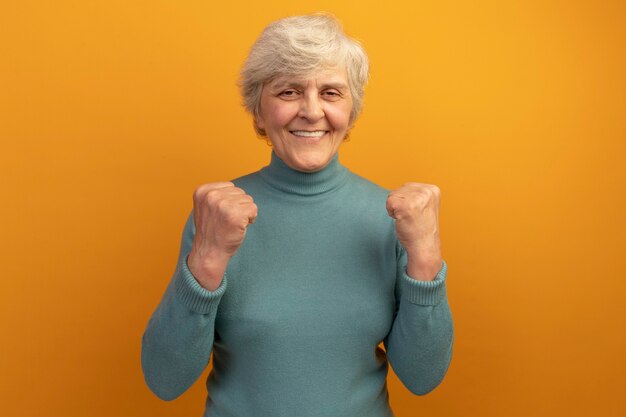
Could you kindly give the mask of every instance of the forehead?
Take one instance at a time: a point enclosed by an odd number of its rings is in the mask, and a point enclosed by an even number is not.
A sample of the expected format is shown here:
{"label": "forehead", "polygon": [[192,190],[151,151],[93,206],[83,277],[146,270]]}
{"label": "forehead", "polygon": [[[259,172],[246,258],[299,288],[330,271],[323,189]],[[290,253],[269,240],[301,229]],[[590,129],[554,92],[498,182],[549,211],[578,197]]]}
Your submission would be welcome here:
{"label": "forehead", "polygon": [[315,85],[319,87],[328,85],[340,88],[348,88],[347,71],[342,68],[340,69],[325,69],[314,71],[313,73],[305,75],[292,75],[284,74],[278,76],[269,82],[268,85],[274,88],[293,85],[302,86],[306,86],[310,84]]}

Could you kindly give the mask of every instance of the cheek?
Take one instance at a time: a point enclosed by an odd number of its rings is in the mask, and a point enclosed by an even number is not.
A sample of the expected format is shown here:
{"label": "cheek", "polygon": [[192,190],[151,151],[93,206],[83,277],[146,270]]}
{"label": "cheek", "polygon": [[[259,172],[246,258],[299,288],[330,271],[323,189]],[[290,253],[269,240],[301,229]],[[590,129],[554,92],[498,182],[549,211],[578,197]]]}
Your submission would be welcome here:
{"label": "cheek", "polygon": [[289,123],[294,116],[294,112],[290,103],[281,103],[277,104],[272,104],[267,107],[267,117],[265,118],[266,122],[276,127],[281,127]]}
{"label": "cheek", "polygon": [[351,107],[341,106],[343,107],[335,107],[331,108],[326,111],[326,116],[335,129],[342,130],[348,128],[350,120]]}

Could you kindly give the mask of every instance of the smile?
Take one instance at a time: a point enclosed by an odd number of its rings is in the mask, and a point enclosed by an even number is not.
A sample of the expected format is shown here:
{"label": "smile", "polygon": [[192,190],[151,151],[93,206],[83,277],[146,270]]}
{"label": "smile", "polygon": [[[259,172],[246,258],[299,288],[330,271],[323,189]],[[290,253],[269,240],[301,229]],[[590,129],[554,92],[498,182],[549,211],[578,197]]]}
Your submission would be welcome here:
{"label": "smile", "polygon": [[303,137],[311,137],[318,138],[323,136],[328,132],[324,130],[312,131],[296,130],[294,131],[290,131],[290,133],[296,136]]}

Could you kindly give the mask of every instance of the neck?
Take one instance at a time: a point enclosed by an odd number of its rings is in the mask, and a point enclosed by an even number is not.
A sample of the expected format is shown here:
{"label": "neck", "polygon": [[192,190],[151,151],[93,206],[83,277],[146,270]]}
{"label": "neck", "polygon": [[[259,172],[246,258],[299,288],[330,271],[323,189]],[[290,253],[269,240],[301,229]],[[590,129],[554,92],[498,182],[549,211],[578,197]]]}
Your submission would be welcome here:
{"label": "neck", "polygon": [[330,191],[342,185],[346,181],[348,170],[343,166],[339,162],[337,153],[324,168],[315,172],[303,172],[295,170],[286,165],[273,151],[270,164],[261,170],[261,176],[270,186],[286,193],[300,195],[316,195]]}

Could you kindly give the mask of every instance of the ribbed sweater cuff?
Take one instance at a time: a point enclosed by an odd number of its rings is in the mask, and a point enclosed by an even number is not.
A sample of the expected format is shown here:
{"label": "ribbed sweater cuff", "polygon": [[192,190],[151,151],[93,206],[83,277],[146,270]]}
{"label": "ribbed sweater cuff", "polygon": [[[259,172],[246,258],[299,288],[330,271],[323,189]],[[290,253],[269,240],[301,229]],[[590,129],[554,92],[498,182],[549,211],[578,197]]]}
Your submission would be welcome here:
{"label": "ribbed sweater cuff", "polygon": [[433,281],[422,281],[414,279],[407,275],[406,270],[403,274],[402,279],[402,293],[411,303],[420,305],[431,306],[437,305],[442,297],[445,295],[446,288],[445,284],[447,271],[447,265],[444,260],[442,267]]}
{"label": "ribbed sweater cuff", "polygon": [[220,285],[215,291],[210,291],[202,287],[197,281],[189,269],[185,258],[180,264],[177,279],[175,283],[175,290],[178,297],[185,305],[193,311],[200,314],[208,314],[214,312],[217,308],[227,285],[227,280],[225,275]]}

